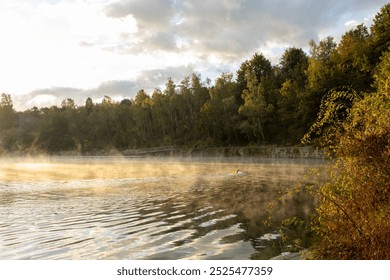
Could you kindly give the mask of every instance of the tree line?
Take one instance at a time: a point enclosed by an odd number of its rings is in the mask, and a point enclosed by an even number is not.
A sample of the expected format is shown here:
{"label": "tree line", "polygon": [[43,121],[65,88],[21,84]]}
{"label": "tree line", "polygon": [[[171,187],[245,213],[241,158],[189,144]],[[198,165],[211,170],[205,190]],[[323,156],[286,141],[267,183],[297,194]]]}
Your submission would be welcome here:
{"label": "tree line", "polygon": [[24,153],[77,151],[84,154],[109,149],[121,150],[163,146],[192,147],[239,146],[263,144],[298,144],[302,138],[309,140],[320,137],[329,126],[326,116],[330,110],[328,104],[337,104],[332,113],[341,121],[346,118],[348,110],[356,99],[374,93],[377,89],[374,79],[383,55],[389,51],[389,5],[385,5],[376,16],[373,24],[369,29],[362,24],[344,34],[337,45],[333,37],[328,37],[318,42],[310,41],[308,54],[301,49],[292,47],[285,50],[278,64],[274,66],[262,53],[256,53],[249,59],[241,63],[235,74],[223,73],[212,83],[208,79],[203,81],[200,74],[193,74],[176,83],[170,78],[163,89],[155,89],[151,94],[139,89],[135,97],[118,102],[106,95],[99,104],[88,98],[83,106],[77,106],[70,97],[62,101],[61,105],[41,108],[36,107],[20,112],[14,110],[11,95],[2,93],[0,104],[0,153],[24,152]]}

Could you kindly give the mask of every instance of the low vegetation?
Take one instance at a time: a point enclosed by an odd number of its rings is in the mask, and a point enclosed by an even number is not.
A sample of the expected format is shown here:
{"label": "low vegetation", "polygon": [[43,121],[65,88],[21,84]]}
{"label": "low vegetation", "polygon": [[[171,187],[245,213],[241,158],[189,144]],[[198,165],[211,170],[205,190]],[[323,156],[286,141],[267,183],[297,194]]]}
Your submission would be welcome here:
{"label": "low vegetation", "polygon": [[314,258],[325,259],[390,259],[390,233],[390,102],[390,52],[387,52],[383,57],[376,76],[376,83],[378,91],[354,102],[352,107],[348,110],[348,115],[343,123],[332,122],[337,128],[330,130],[339,132],[330,139],[324,136],[321,140],[326,141],[327,149],[336,158],[336,162],[326,170],[327,178],[322,185],[309,187],[319,199],[319,204],[314,224],[319,241],[312,252]]}

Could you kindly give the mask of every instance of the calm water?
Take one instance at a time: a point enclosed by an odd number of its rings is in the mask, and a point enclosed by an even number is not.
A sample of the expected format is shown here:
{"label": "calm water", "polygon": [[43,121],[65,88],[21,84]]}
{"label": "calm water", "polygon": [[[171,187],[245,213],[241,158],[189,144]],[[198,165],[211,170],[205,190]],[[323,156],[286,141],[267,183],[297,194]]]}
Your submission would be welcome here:
{"label": "calm water", "polygon": [[[318,163],[309,161],[287,161],[261,160],[246,162],[241,159],[230,159],[223,162],[216,160],[197,160],[157,159],[151,160],[106,158],[97,160],[85,159],[24,159],[0,160],[0,259],[267,259],[280,254],[285,248],[280,239],[276,224],[285,218],[296,215],[304,218],[312,211],[312,201],[306,197],[296,197],[275,208],[274,222],[270,227],[263,224],[267,216],[268,204],[293,187],[308,169]],[[242,170],[243,174],[230,174],[237,169]]]}

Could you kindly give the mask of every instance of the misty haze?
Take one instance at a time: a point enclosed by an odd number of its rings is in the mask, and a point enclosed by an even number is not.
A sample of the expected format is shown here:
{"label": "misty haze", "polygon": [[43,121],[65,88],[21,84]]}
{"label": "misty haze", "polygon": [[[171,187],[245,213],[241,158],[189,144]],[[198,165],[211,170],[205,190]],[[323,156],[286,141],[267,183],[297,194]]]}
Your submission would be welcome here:
{"label": "misty haze", "polygon": [[[293,189],[309,168],[320,162],[312,160],[256,160],[208,158],[181,159],[167,158],[143,159],[108,158],[98,159],[75,158],[35,159],[17,159],[1,160],[0,187],[0,233],[3,250],[0,251],[0,259],[250,259],[268,259],[289,250],[288,244],[280,240],[278,225],[283,219],[296,216],[306,220],[313,209],[312,198],[301,196],[289,199],[273,210],[272,226],[266,224],[269,208],[269,204]],[[303,241],[308,243],[308,237],[299,232]]]}

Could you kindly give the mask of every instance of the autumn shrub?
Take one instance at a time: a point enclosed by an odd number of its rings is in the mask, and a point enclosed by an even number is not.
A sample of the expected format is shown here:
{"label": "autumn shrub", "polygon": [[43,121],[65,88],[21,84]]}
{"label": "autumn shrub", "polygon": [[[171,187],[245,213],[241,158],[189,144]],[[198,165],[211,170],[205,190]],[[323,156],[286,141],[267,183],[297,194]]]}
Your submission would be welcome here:
{"label": "autumn shrub", "polygon": [[389,62],[390,55],[389,51],[383,58],[377,77],[382,77],[383,81],[377,81],[378,91],[354,103],[342,127],[342,132],[334,146],[336,161],[327,170],[327,180],[319,186],[311,186],[311,190],[315,193],[319,201],[314,222],[314,230],[320,239],[312,251],[313,258],[320,259],[390,259],[390,197],[390,94],[388,86],[389,75],[381,72],[390,70],[383,65]]}

